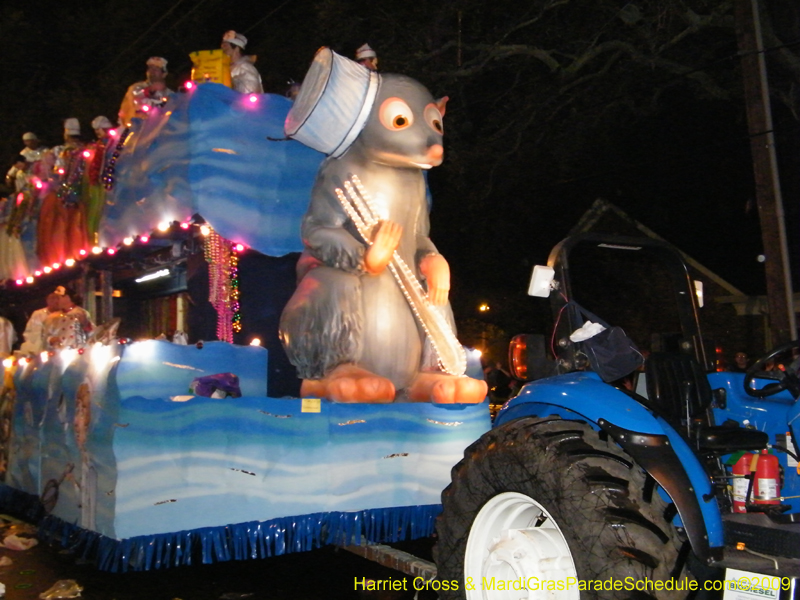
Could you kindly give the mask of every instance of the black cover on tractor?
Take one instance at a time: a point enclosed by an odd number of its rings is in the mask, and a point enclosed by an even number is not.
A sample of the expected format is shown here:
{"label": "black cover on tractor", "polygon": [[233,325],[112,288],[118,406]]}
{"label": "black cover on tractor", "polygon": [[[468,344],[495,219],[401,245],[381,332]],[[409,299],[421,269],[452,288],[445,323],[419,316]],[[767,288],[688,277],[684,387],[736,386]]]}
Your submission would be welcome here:
{"label": "black cover on tractor", "polygon": [[621,327],[610,325],[573,301],[569,304],[580,313],[581,317],[604,326],[605,330],[586,340],[580,342],[581,348],[588,358],[593,371],[597,373],[605,383],[616,381],[628,375],[641,367],[644,361],[643,356],[634,343]]}

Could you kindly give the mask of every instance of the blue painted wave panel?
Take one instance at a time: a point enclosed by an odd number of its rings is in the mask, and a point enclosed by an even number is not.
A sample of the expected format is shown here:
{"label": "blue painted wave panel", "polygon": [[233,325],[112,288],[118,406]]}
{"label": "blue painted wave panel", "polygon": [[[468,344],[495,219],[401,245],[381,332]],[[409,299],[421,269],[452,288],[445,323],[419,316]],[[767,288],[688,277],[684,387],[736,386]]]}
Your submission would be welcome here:
{"label": "blue painted wave panel", "polygon": [[190,384],[195,378],[229,372],[237,375],[242,395],[265,396],[267,392],[267,350],[259,346],[237,346],[222,342],[206,342],[201,349],[193,345],[180,345],[158,340],[149,340],[125,346],[124,354],[116,372],[115,382],[121,398],[137,396],[167,399],[174,396],[191,395]]}
{"label": "blue painted wave panel", "polygon": [[100,231],[100,242],[107,247],[117,245],[127,236],[149,234],[163,221],[183,221],[198,213],[224,238],[247,245],[264,254],[275,256],[302,250],[300,223],[308,204],[313,183],[323,155],[295,141],[276,141],[284,137],[283,124],[291,104],[288,99],[273,94],[253,95],[257,102],[224,86],[210,83],[201,85],[188,94],[175,94],[163,108],[153,110],[145,120],[134,119],[132,130],[117,161],[114,187],[109,196]]}
{"label": "blue painted wave panel", "polygon": [[173,97],[165,108],[157,109],[145,120],[135,119],[115,166],[115,183],[112,191],[107,194],[105,207],[99,230],[99,241],[104,246],[117,246],[125,237],[149,234],[162,222],[187,220],[195,211],[188,178],[189,156],[189,137],[188,96],[178,94]]}
{"label": "blue painted wave panel", "polygon": [[[266,397],[266,350],[214,342],[200,349],[155,340],[127,345],[94,345],[82,353],[64,350],[43,363],[39,356],[16,373],[17,398],[7,481],[13,489],[41,499],[52,518],[113,540],[145,539],[251,523],[287,524],[296,518],[307,524],[340,518],[348,532],[366,513],[377,519],[382,510],[410,525],[414,518],[405,508],[438,506],[442,489],[449,483],[451,467],[461,458],[464,449],[490,427],[488,405],[439,405],[416,403],[377,405],[331,403],[323,399],[278,399]],[[244,397],[216,399],[190,395],[187,388],[194,377],[226,370],[239,375]]]}
{"label": "blue painted wave panel", "polygon": [[486,406],[473,406],[454,411],[428,404],[363,405],[351,406],[321,402],[319,413],[302,413],[302,399],[243,398],[228,402],[198,397],[186,403],[157,402],[135,397],[124,401],[119,417],[125,426],[116,432],[114,447],[118,471],[116,531],[119,538],[310,513],[439,503],[440,492],[448,484],[450,468],[460,459],[464,447],[489,427]]}
{"label": "blue painted wave panel", "polygon": [[43,363],[37,358],[24,367],[18,367],[14,374],[14,380],[16,395],[12,420],[8,467],[6,481],[15,488],[30,494],[40,495],[42,487],[41,477],[42,443],[41,425],[47,408],[60,393],[60,371],[56,371],[53,364]]}

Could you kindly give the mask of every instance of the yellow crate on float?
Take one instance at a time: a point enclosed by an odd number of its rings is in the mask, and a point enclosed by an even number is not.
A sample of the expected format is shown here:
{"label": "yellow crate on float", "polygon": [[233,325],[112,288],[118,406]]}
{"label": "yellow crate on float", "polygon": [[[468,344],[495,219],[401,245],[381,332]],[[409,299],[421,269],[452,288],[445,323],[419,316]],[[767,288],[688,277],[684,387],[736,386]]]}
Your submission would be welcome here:
{"label": "yellow crate on float", "polygon": [[230,57],[224,54],[221,48],[212,50],[203,50],[190,53],[193,66],[191,73],[191,78],[194,83],[199,84],[210,82],[219,83],[232,88],[230,72]]}

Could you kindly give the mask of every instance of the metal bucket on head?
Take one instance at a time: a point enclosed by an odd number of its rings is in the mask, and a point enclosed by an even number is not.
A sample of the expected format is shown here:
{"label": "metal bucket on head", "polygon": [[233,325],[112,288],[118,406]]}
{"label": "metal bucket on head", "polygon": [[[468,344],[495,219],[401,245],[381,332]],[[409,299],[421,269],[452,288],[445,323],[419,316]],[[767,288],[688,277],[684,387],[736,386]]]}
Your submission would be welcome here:
{"label": "metal bucket on head", "polygon": [[341,156],[350,146],[364,127],[375,99],[380,83],[380,76],[355,62],[334,52],[330,48],[322,47],[316,54],[303,82],[299,93],[286,119],[284,129],[287,136],[334,158]]}

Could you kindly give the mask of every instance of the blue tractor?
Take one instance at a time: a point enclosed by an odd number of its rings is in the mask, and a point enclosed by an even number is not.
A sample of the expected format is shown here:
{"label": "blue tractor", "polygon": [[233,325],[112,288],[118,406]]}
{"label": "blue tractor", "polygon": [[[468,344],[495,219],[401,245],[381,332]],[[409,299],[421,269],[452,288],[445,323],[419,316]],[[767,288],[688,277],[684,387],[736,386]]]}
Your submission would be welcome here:
{"label": "blue tractor", "polygon": [[[466,450],[442,496],[443,510],[437,524],[438,541],[435,551],[439,578],[449,584],[443,598],[710,598],[796,598],[800,570],[800,476],[797,464],[800,415],[797,340],[776,348],[743,373],[715,372],[700,330],[698,289],[679,251],[657,240],[583,234],[565,239],[551,251],[547,267],[536,267],[529,294],[550,297],[555,312],[553,336],[518,336],[512,343],[512,371],[527,383],[499,412],[491,429]],[[599,321],[607,329],[594,337],[578,336]],[[780,364],[775,371],[764,367],[777,358]]]}

